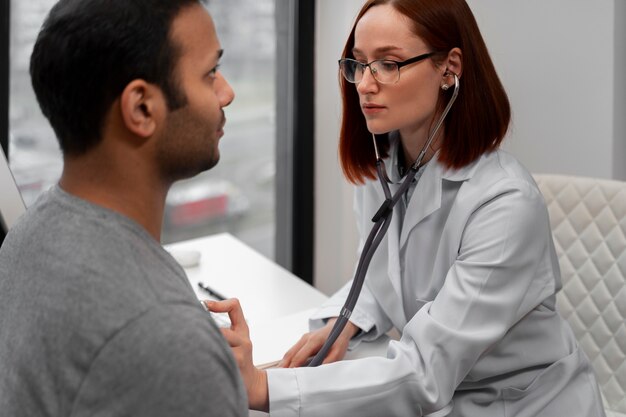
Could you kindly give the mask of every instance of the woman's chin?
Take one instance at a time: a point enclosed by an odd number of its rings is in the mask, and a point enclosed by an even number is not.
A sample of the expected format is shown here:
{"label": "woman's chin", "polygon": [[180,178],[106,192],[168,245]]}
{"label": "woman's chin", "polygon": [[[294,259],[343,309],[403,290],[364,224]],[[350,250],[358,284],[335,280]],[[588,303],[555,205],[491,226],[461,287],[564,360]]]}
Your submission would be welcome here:
{"label": "woman's chin", "polygon": [[380,124],[372,123],[367,123],[367,127],[369,132],[376,135],[379,135],[387,133],[393,130],[385,126],[381,126]]}

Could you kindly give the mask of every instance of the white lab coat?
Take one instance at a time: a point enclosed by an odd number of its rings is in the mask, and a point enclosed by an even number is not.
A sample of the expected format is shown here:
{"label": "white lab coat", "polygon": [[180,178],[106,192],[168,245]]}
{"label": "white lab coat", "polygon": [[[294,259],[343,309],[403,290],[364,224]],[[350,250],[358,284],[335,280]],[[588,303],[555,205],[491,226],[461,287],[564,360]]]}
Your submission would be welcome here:
{"label": "white lab coat", "polygon": [[[601,399],[589,361],[578,345],[568,325],[555,311],[555,294],[560,287],[559,268],[553,245],[545,203],[530,174],[509,154],[498,151],[483,156],[470,165],[458,170],[447,170],[433,158],[425,168],[410,200],[403,220],[397,207],[387,236],[372,259],[363,290],[350,320],[364,331],[358,339],[374,339],[394,327],[402,332],[401,340],[390,342],[386,356],[339,362],[314,368],[268,370],[270,415],[274,417],[301,416],[373,416],[377,417],[435,415],[496,417],[597,417],[604,416]],[[357,188],[355,202],[359,230],[364,240],[371,227],[371,218],[385,198],[377,180]],[[347,295],[348,285],[330,299],[312,318],[314,327],[323,325],[322,319],[337,315]],[[390,178],[397,177],[392,161],[386,161]]]}

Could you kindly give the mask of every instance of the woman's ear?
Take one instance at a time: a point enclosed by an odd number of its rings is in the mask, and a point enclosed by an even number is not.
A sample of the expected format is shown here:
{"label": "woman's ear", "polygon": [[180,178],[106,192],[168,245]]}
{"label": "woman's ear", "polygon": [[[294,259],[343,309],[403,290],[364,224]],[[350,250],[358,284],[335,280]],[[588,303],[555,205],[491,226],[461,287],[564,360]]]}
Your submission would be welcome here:
{"label": "woman's ear", "polygon": [[165,104],[163,96],[159,88],[140,79],[137,79],[130,82],[123,91],[120,97],[120,103],[122,119],[126,127],[129,131],[142,138],[149,138],[154,134],[163,117]]}
{"label": "woman's ear", "polygon": [[460,48],[456,47],[449,50],[447,58],[443,61],[444,73],[448,72],[456,74],[461,79],[463,68],[463,61],[462,52]]}

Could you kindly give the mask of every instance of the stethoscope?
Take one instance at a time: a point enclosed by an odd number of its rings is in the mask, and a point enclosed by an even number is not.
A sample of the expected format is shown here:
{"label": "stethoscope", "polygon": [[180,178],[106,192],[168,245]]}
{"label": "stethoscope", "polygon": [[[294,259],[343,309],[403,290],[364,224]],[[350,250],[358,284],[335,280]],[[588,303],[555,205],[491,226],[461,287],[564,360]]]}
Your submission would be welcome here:
{"label": "stethoscope", "polygon": [[387,183],[391,182],[387,176],[385,164],[379,153],[376,140],[376,136],[372,133],[376,159],[376,167],[378,178],[384,192],[385,200],[377,211],[372,220],[374,224],[363,247],[350,291],[338,317],[325,343],[307,366],[314,367],[321,364],[348,321],[356,304],[363,285],[368,267],[375,252],[386,233],[391,223],[393,208],[406,192],[422,165],[422,161],[449,111],[457,97],[459,89],[459,80],[457,74],[451,73],[454,78],[454,91],[443,112],[420,153],[410,168],[405,178],[393,196]]}

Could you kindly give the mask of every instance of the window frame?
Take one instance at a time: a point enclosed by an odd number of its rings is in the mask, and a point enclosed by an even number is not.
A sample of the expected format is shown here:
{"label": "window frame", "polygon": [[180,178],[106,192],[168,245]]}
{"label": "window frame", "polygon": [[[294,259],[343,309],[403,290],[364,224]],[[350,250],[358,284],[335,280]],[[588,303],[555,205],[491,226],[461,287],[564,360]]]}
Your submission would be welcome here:
{"label": "window frame", "polygon": [[[0,146],[8,161],[8,146],[9,128],[8,124],[9,118],[9,75],[10,65],[9,61],[10,49],[10,0],[3,0],[0,4]],[[0,247],[6,235],[6,231],[0,223]]]}
{"label": "window frame", "polygon": [[276,261],[309,284],[313,284],[314,245],[314,56],[315,2],[307,0],[276,0],[277,44],[277,81],[277,97],[276,198],[276,238],[275,245]]}
{"label": "window frame", "polygon": [[0,4],[0,95],[0,133],[0,145],[8,160],[9,106],[9,78],[10,64],[9,60],[10,56],[10,0],[3,0]]}

